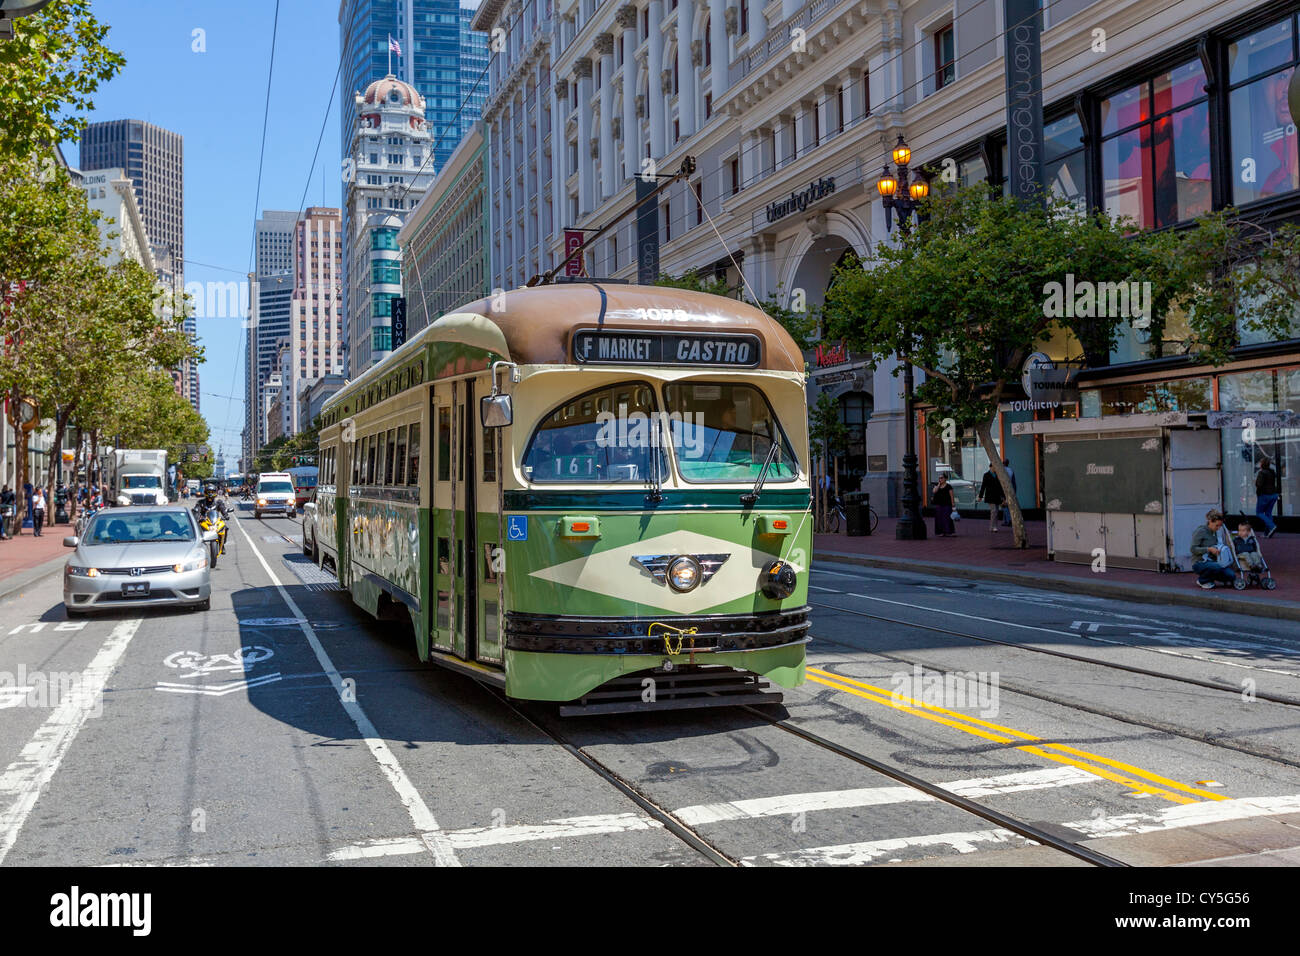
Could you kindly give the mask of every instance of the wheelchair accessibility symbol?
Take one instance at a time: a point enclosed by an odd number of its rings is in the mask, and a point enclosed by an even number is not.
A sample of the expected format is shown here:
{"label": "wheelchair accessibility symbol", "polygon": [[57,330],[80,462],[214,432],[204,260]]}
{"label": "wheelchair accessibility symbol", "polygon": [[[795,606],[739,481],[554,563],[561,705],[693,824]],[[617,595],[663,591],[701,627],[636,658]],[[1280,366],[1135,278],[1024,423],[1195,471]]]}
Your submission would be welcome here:
{"label": "wheelchair accessibility symbol", "polygon": [[528,519],[526,515],[508,515],[507,534],[508,540],[515,541],[526,541],[528,538]]}

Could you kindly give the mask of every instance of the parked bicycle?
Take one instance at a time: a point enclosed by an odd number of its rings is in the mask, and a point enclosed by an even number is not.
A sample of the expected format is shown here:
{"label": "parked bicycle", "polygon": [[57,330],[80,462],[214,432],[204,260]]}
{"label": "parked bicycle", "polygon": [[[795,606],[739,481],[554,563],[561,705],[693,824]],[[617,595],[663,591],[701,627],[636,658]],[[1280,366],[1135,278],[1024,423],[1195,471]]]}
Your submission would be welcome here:
{"label": "parked bicycle", "polygon": [[[842,496],[832,495],[826,509],[817,508],[815,524],[815,530],[819,533],[839,533],[841,525],[847,530],[848,520]],[[878,524],[879,517],[870,505],[866,506],[868,533],[874,533]]]}

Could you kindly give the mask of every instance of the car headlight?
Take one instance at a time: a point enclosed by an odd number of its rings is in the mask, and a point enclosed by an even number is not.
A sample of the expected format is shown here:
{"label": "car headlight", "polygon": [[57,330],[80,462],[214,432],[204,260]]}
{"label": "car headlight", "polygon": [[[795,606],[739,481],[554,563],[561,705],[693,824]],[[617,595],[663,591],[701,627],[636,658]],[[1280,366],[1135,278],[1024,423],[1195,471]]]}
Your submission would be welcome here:
{"label": "car headlight", "polygon": [[667,574],[668,582],[674,590],[683,593],[693,590],[700,582],[701,565],[692,556],[684,555],[675,559],[670,563]]}
{"label": "car headlight", "polygon": [[172,566],[175,573],[184,573],[198,570],[207,567],[208,563],[206,552],[205,553],[185,563],[178,563]]}
{"label": "car headlight", "polygon": [[67,574],[75,576],[96,577],[100,574],[96,567],[89,567],[77,566],[69,564],[67,567]]}
{"label": "car headlight", "polygon": [[117,497],[117,503],[121,506],[130,506],[130,500],[129,496],[123,494]]}
{"label": "car headlight", "polygon": [[263,498],[258,498],[256,503],[260,506],[267,506],[267,500]]}
{"label": "car headlight", "polygon": [[168,498],[164,492],[158,492],[156,495],[156,504],[163,505],[168,503]]}

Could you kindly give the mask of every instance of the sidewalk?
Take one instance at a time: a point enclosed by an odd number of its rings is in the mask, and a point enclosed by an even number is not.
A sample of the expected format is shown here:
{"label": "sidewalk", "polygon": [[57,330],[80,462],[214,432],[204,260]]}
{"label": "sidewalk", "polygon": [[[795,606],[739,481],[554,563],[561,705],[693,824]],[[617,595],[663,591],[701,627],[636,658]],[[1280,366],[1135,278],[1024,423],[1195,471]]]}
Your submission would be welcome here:
{"label": "sidewalk", "polygon": [[1010,528],[1000,527],[996,534],[988,530],[987,516],[971,516],[958,521],[956,537],[934,538],[932,519],[926,519],[927,539],[923,541],[902,541],[895,539],[896,518],[881,518],[873,535],[849,538],[844,534],[815,534],[815,559],[848,561],[874,567],[925,572],[1014,583],[1021,586],[1161,604],[1177,604],[1270,617],[1300,620],[1300,536],[1279,531],[1272,539],[1261,539],[1261,546],[1279,586],[1273,592],[1253,587],[1240,592],[1230,587],[1207,591],[1197,588],[1195,573],[1168,574],[1111,567],[1103,573],[1093,572],[1090,565],[1061,564],[1046,558],[1046,522],[1026,522],[1029,549],[1016,550]]}
{"label": "sidewalk", "polygon": [[41,537],[35,538],[30,529],[25,529],[21,536],[0,541],[0,598],[23,589],[53,573],[59,572],[73,551],[62,546],[63,537],[74,533],[74,526],[70,524],[59,524],[45,527]]}

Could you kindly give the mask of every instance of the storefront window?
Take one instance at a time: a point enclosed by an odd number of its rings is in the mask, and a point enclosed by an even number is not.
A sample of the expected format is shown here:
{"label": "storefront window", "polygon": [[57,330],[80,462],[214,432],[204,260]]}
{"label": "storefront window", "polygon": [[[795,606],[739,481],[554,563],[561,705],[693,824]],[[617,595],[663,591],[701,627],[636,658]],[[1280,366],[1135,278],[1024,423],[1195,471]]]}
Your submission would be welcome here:
{"label": "storefront window", "polygon": [[[1269,459],[1278,475],[1280,502],[1273,514],[1294,515],[1300,510],[1300,428],[1257,428],[1251,442],[1243,428],[1230,427],[1222,429],[1222,455],[1224,506],[1229,513],[1254,514],[1256,501],[1255,480],[1261,461]],[[1300,413],[1300,368],[1278,370],[1260,370],[1219,376],[1220,411],[1269,411],[1289,409]]]}
{"label": "storefront window", "polygon": [[844,449],[844,458],[840,467],[840,481],[843,488],[856,489],[867,472],[865,430],[873,408],[873,397],[865,392],[850,392],[840,396],[839,405],[840,418],[847,428],[847,436]]}
{"label": "storefront window", "polygon": [[1143,383],[1105,387],[1083,393],[1085,415],[1089,414],[1090,405],[1097,408],[1102,416],[1132,414],[1150,414],[1169,411],[1206,411],[1212,409],[1212,385],[1208,377],[1152,383]]}
{"label": "storefront window", "polygon": [[1082,127],[1077,115],[1073,113],[1044,126],[1044,181],[1051,196],[1069,200],[1081,212],[1086,209],[1085,180],[1085,158],[1082,135]]}
{"label": "storefront window", "polygon": [[1239,204],[1274,196],[1300,188],[1300,160],[1297,148],[1297,129],[1288,109],[1287,89],[1297,61],[1294,19],[1289,18],[1229,44],[1230,115],[1234,178],[1234,201]]}
{"label": "storefront window", "polygon": [[1101,146],[1106,212],[1132,218],[1141,229],[1164,227],[1209,211],[1211,205],[1208,101],[1204,89],[1207,81],[1199,60],[1193,60],[1102,101],[1101,108],[1103,140]]}

